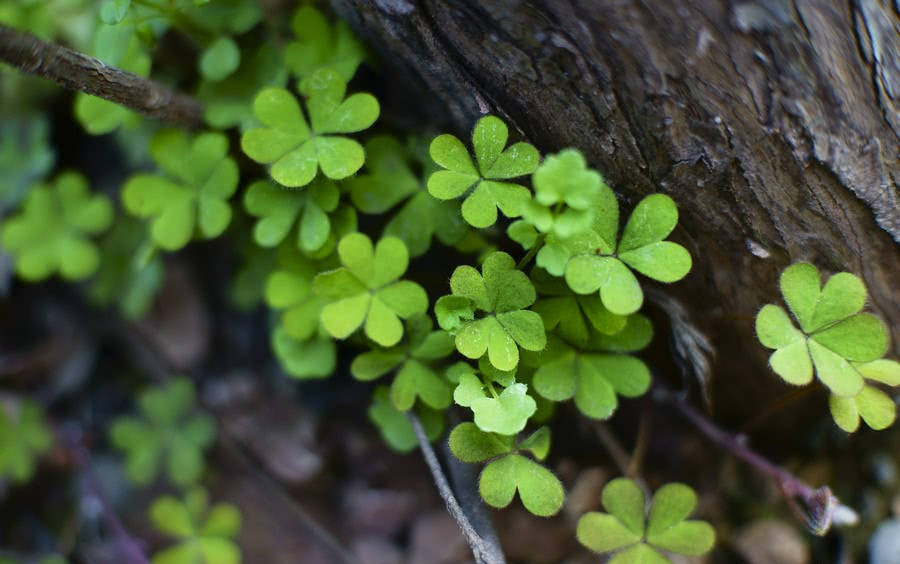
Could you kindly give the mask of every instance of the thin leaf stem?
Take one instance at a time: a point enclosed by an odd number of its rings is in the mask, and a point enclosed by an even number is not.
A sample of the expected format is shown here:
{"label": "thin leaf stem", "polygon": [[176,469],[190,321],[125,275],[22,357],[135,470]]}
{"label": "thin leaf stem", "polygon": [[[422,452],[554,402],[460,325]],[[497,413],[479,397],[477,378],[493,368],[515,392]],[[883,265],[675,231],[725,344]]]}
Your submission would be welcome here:
{"label": "thin leaf stem", "polygon": [[[753,467],[776,483],[793,510],[812,532],[820,536],[825,534],[833,524],[853,524],[858,518],[853,510],[843,506],[827,485],[815,489],[796,476],[778,466],[747,446],[746,437],[729,433],[718,426],[687,401],[681,394],[657,385],[653,393],[654,399],[671,406],[677,411],[712,442]],[[795,501],[799,498],[806,507],[800,508]]]}
{"label": "thin leaf stem", "polygon": [[439,494],[444,501],[448,511],[461,530],[478,564],[505,564],[502,554],[498,556],[497,551],[492,549],[478,533],[473,526],[457,500],[442,469],[435,453],[431,446],[421,422],[415,414],[411,412],[408,415],[417,438],[426,463],[431,473]]}
{"label": "thin leaf stem", "polygon": [[534,244],[517,264],[515,269],[522,270],[531,261],[543,245],[546,238],[546,234],[542,233],[537,236]]}

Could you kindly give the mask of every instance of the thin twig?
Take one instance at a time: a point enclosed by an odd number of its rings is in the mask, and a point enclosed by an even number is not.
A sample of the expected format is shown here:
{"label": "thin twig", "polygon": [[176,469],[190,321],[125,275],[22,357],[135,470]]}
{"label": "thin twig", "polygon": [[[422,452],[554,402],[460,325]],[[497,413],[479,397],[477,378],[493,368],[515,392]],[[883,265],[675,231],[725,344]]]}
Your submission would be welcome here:
{"label": "thin twig", "polygon": [[90,455],[79,439],[80,432],[64,428],[60,433],[61,442],[64,443],[78,468],[83,472],[85,485],[90,494],[99,502],[104,525],[113,538],[120,551],[120,555],[124,564],[146,564],[150,563],[138,542],[132,537],[111,506],[90,463]]}
{"label": "thin twig", "polygon": [[637,435],[630,459],[626,476],[631,478],[635,478],[641,475],[641,469],[649,441],[650,433],[652,426],[653,413],[650,404],[645,401],[643,407]]}
{"label": "thin twig", "polygon": [[409,417],[427,465],[431,473],[439,493],[446,505],[448,511],[460,528],[478,564],[505,564],[502,556],[498,558],[474,528],[458,502],[451,489],[419,419],[415,414],[409,412]]}
{"label": "thin twig", "polygon": [[66,88],[96,96],[108,100],[169,123],[183,127],[196,128],[203,125],[203,108],[199,101],[189,96],[174,91],[156,82],[107,65],[97,59],[56,44],[44,41],[28,33],[0,24],[0,61],[8,63],[25,73],[47,78]]}
{"label": "thin twig", "polygon": [[[771,462],[747,446],[743,437],[737,436],[727,432],[719,427],[684,399],[682,395],[670,390],[658,386],[654,391],[654,398],[672,406],[710,440],[736,457],[751,465],[776,483],[792,508],[812,532],[820,536],[825,534],[832,525],[844,525],[855,524],[858,518],[853,510],[843,505],[826,485],[815,489],[796,476]],[[806,508],[800,508],[795,501],[799,498]]]}

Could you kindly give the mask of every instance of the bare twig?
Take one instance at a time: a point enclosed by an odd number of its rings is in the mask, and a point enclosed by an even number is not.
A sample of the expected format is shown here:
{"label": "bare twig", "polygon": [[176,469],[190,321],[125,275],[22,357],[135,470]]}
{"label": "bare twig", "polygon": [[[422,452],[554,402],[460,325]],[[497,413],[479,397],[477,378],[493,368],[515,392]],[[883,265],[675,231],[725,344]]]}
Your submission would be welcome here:
{"label": "bare twig", "polygon": [[25,73],[44,77],[66,88],[100,97],[169,123],[184,127],[195,128],[203,125],[203,108],[198,100],[174,91],[154,81],[106,65],[97,59],[56,44],[50,43],[22,31],[0,24],[0,61],[8,63]]}
{"label": "bare twig", "polygon": [[461,529],[466,540],[469,545],[478,564],[505,564],[505,560],[495,547],[489,546],[472,525],[453,493],[434,451],[431,446],[420,421],[415,414],[409,412],[409,417],[427,465],[431,473],[439,493],[446,505],[448,511]]}
{"label": "bare twig", "polygon": [[[729,433],[719,427],[684,399],[681,394],[657,386],[654,392],[654,398],[672,406],[710,440],[736,457],[746,462],[775,482],[787,500],[792,509],[814,534],[823,535],[834,525],[848,525],[855,524],[858,518],[853,510],[843,505],[826,485],[815,489],[796,476],[771,462],[747,446],[743,438]],[[797,506],[797,498],[803,502],[804,507]]]}
{"label": "bare twig", "polygon": [[65,428],[60,430],[59,434],[61,441],[67,448],[75,463],[83,473],[85,487],[89,494],[97,500],[99,504],[104,525],[113,538],[124,564],[146,564],[150,563],[139,543],[132,537],[111,506],[90,463],[90,454],[82,444],[80,438],[80,430]]}

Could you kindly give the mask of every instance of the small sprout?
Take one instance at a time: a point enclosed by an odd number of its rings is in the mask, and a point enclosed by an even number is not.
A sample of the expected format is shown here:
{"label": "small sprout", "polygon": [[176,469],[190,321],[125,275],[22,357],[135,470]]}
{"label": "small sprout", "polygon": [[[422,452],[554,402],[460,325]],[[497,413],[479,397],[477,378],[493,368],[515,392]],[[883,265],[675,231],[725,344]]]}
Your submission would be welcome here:
{"label": "small sprout", "polygon": [[292,29],[297,39],[288,44],[284,52],[285,63],[295,75],[301,79],[301,89],[317,69],[332,68],[345,81],[349,82],[365,55],[365,49],[344,21],[340,19],[332,26],[321,12],[312,5],[306,4],[297,9],[291,21]]}
{"label": "small sprout", "polygon": [[172,482],[180,486],[186,486],[196,483],[204,469],[203,451],[211,445],[215,438],[215,423],[212,417],[205,413],[193,414],[195,398],[193,382],[185,378],[177,378],[169,381],[162,386],[142,392],[137,399],[141,417],[118,417],[110,428],[110,438],[114,446],[126,454],[126,472],[133,483],[146,486],[156,478],[163,463],[167,468],[167,475]]}
{"label": "small sprout", "polygon": [[357,356],[351,364],[351,372],[355,378],[365,381],[374,380],[390,372],[397,371],[391,386],[390,398],[395,408],[401,411],[407,411],[412,408],[418,398],[425,404],[434,409],[446,409],[450,404],[450,390],[444,378],[437,373],[432,365],[433,361],[450,355],[454,350],[453,337],[443,331],[432,331],[433,324],[430,318],[424,315],[415,315],[407,321],[406,342],[387,349],[368,351]]}
{"label": "small sprout", "polygon": [[183,501],[171,496],[162,496],[154,501],[149,510],[150,521],[157,530],[176,539],[178,543],[155,554],[152,558],[152,564],[239,564],[241,560],[241,552],[234,540],[241,528],[241,514],[237,507],[226,503],[219,503],[210,508],[206,492],[200,488],[193,488],[186,493]]}
{"label": "small sprout", "polygon": [[[536,301],[536,294],[532,283],[524,273],[516,269],[514,260],[507,253],[495,252],[487,256],[482,266],[481,275],[475,268],[466,265],[455,268],[450,282],[452,294],[440,298],[435,305],[435,311],[438,322],[443,329],[454,334],[457,350],[468,358],[477,359],[487,353],[491,363],[499,370],[513,370],[519,362],[519,347],[529,351],[541,350],[546,344],[546,336],[540,315],[526,309]],[[475,318],[476,311],[484,312],[485,317]]]}
{"label": "small sprout", "polygon": [[639,310],[643,302],[643,291],[631,268],[659,282],[674,282],[684,277],[691,268],[691,256],[685,248],[673,242],[664,240],[676,226],[678,218],[677,207],[670,197],[663,194],[653,194],[641,200],[632,213],[617,244],[618,214],[601,214],[595,224],[594,231],[599,237],[599,246],[595,252],[578,254],[566,262],[565,278],[571,289],[579,294],[590,294],[599,291],[604,306],[612,312],[621,315],[627,315]]}
{"label": "small sprout", "polygon": [[865,304],[867,292],[862,280],[847,272],[835,273],[822,288],[819,271],[809,263],[797,263],[787,268],[780,277],[781,294],[801,329],[796,328],[788,314],[782,307],[770,304],[763,307],[756,317],[756,333],[762,345],[775,351],[769,359],[770,366],[785,381],[796,386],[811,383],[814,373],[833,393],[830,405],[835,421],[842,429],[851,432],[858,428],[860,416],[871,428],[882,429],[891,425],[895,417],[895,405],[884,393],[864,382],[869,379],[893,386],[900,384],[900,365],[893,361],[881,359],[888,349],[888,331],[883,321],[873,315],[860,312]]}
{"label": "small sprout", "polygon": [[565,401],[574,397],[575,406],[586,416],[597,419],[607,419],[614,413],[618,405],[617,395],[630,398],[639,397],[648,390],[651,380],[650,371],[642,360],[625,353],[643,349],[652,339],[652,326],[649,319],[639,314],[631,314],[625,328],[615,335],[609,336],[594,332],[582,348],[576,348],[556,337],[551,337],[546,350],[539,353],[529,353],[522,362],[536,367],[532,384],[535,391],[545,398],[554,401]]}
{"label": "small sprout", "polygon": [[191,139],[181,130],[163,130],[155,135],[150,145],[150,155],[166,175],[137,174],[131,177],[123,187],[122,200],[126,210],[137,217],[152,218],[151,235],[158,246],[169,251],[181,249],[191,240],[198,229],[202,238],[211,239],[222,234],[231,221],[232,211],[227,200],[236,190],[239,178],[237,166],[232,158],[228,157],[228,138],[220,133],[202,133]]}
{"label": "small sprout", "polygon": [[709,551],[715,542],[715,532],[707,522],[685,519],[696,508],[697,498],[695,492],[688,486],[678,483],[670,483],[659,489],[652,498],[648,517],[645,510],[646,504],[644,493],[634,481],[624,478],[617,478],[608,483],[602,493],[602,503],[609,513],[590,512],[579,518],[576,535],[580,543],[596,553],[617,553],[609,562],[617,564],[671,564],[670,560],[661,554],[657,549],[688,556],[699,556]]}
{"label": "small sprout", "polygon": [[297,100],[289,91],[282,88],[266,88],[257,95],[253,104],[255,115],[263,125],[246,131],[241,138],[242,149],[252,160],[271,165],[270,174],[275,181],[287,187],[304,187],[315,178],[319,169],[330,179],[343,179],[356,173],[363,165],[365,158],[363,147],[356,141],[344,136],[334,134],[359,132],[371,126],[379,116],[379,103],[370,93],[356,93],[344,99],[346,83],[335,70],[325,69],[314,72],[304,89],[310,121],[309,126]]}
{"label": "small sprout", "polygon": [[489,227],[497,221],[497,208],[507,217],[519,217],[530,196],[528,189],[518,184],[503,181],[533,173],[538,166],[540,156],[533,146],[522,141],[507,148],[508,130],[506,124],[496,116],[485,116],[478,120],[472,134],[472,143],[476,158],[474,163],[462,140],[448,134],[440,135],[433,140],[430,147],[430,153],[433,160],[444,169],[433,173],[428,180],[428,189],[431,195],[442,200],[455,199],[467,194],[462,205],[462,216],[472,226],[478,228]]}
{"label": "small sprout", "polygon": [[36,404],[28,400],[19,402],[8,402],[0,403],[0,480],[8,478],[20,483],[29,480],[35,471],[35,459],[49,449],[53,442],[53,434],[45,422],[41,408]]}
{"label": "small sprout", "polygon": [[244,207],[251,215],[260,218],[254,226],[253,235],[257,244],[264,247],[273,247],[285,240],[292,228],[296,225],[296,246],[307,253],[314,253],[322,249],[327,243],[332,232],[332,224],[328,214],[337,210],[340,193],[334,182],[326,178],[318,178],[303,192],[285,189],[268,181],[258,181],[251,184],[244,195]]}
{"label": "small sprout", "polygon": [[[391,399],[391,392],[387,386],[380,386],[375,389],[372,403],[368,410],[368,415],[370,419],[378,428],[383,438],[392,449],[401,452],[410,452],[418,446],[418,440],[407,413],[396,408]],[[444,420],[441,411],[431,409],[426,406],[420,405],[415,408],[429,441],[435,441],[440,438],[444,430]]]}
{"label": "small sprout", "polygon": [[423,288],[412,281],[398,280],[408,269],[408,252],[402,241],[395,237],[383,237],[374,248],[370,239],[362,233],[353,233],[341,239],[337,251],[343,267],[318,274],[312,284],[317,295],[332,301],[322,309],[321,321],[326,330],[336,339],[345,339],[364,324],[365,335],[382,346],[389,347],[397,344],[403,336],[403,327],[400,318],[406,319],[416,314],[424,313],[428,306],[428,298]]}
{"label": "small sprout", "polygon": [[481,473],[479,480],[479,491],[483,500],[492,507],[503,508],[509,505],[517,492],[525,508],[534,515],[548,517],[557,513],[563,505],[565,494],[562,484],[551,471],[520,453],[526,451],[539,460],[543,460],[550,451],[550,433],[546,427],[540,428],[515,446],[513,437],[484,432],[473,423],[462,423],[454,428],[449,437],[450,448],[454,455],[462,461],[472,463],[490,460]]}
{"label": "small sprout", "polygon": [[31,189],[20,213],[7,219],[0,230],[0,243],[15,259],[16,272],[24,279],[30,281],[44,280],[56,272],[68,280],[82,280],[94,273],[99,265],[100,257],[97,248],[89,236],[98,234],[109,228],[113,219],[113,208],[107,196],[91,194],[86,180],[80,173],[67,172],[60,175],[52,185],[37,185]]}
{"label": "small sprout", "polygon": [[213,81],[221,81],[236,71],[240,64],[241,54],[240,50],[236,43],[232,38],[226,36],[220,37],[211,43],[202,53],[199,62],[199,69],[201,74],[205,79]]}
{"label": "small sprout", "polygon": [[525,222],[532,225],[538,232],[545,233],[551,232],[561,238],[566,238],[591,229],[595,219],[597,201],[602,191],[609,190],[598,172],[588,168],[581,153],[575,149],[566,149],[557,154],[548,156],[532,175],[532,182],[536,195],[523,209],[522,216]]}

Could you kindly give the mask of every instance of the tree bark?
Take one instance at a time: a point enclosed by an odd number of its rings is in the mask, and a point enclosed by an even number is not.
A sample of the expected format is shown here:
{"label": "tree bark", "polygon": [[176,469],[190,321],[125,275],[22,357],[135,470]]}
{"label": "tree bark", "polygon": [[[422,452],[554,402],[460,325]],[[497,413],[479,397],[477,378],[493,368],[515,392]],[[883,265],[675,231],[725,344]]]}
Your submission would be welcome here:
{"label": "tree bark", "polygon": [[47,78],[66,88],[100,97],[177,126],[193,128],[203,127],[203,107],[198,100],[172,90],[160,84],[132,73],[105,65],[102,61],[59,45],[47,42],[25,32],[0,24],[0,60],[16,67],[23,72]]}
{"label": "tree bark", "polygon": [[402,88],[427,90],[428,111],[442,113],[456,133],[466,133],[479,115],[489,111],[503,116],[545,154],[571,145],[580,148],[630,206],[649,192],[668,192],[680,204],[681,222],[673,238],[686,245],[695,258],[694,269],[685,280],[663,289],[683,302],[719,353],[714,366],[713,395],[733,417],[745,417],[781,390],[765,364],[767,353],[756,341],[753,328],[756,311],[765,303],[779,302],[778,273],[792,261],[808,260],[824,271],[850,270],[864,278],[870,291],[870,307],[884,318],[893,332],[893,354],[900,352],[900,198],[898,192],[900,137],[900,9],[889,0],[664,0],[493,0],[332,0],[333,5],[378,51],[402,78]]}

